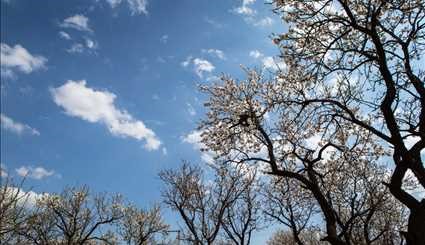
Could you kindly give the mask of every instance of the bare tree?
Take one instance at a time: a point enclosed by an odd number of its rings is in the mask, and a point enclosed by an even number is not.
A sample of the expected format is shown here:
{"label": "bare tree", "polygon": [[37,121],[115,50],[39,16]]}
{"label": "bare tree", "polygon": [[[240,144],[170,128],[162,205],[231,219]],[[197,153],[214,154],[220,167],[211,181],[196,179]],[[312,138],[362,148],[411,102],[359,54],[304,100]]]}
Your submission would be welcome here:
{"label": "bare tree", "polygon": [[273,177],[269,183],[264,184],[263,194],[265,204],[263,205],[264,213],[271,218],[272,221],[275,221],[288,227],[292,233],[291,241],[293,240],[296,244],[301,245],[305,244],[301,236],[302,232],[311,227],[311,219],[317,212],[317,205],[310,193],[305,190],[299,185],[296,183],[289,183],[295,181],[290,179],[284,179]]}
{"label": "bare tree", "polygon": [[[283,245],[281,244],[290,245],[294,245],[299,244],[295,239],[295,238],[292,233],[292,232],[284,230],[278,230],[272,234],[272,237],[267,241],[267,245]],[[306,242],[303,244],[314,245],[319,245],[323,243],[320,240],[320,236],[317,231],[309,229],[305,229],[301,234],[299,234],[300,239],[301,239]]]}
{"label": "bare tree", "polygon": [[124,208],[124,215],[120,222],[119,232],[123,240],[128,244],[142,245],[151,244],[155,244],[155,237],[159,234],[166,234],[169,228],[169,226],[163,220],[161,216],[161,212],[160,208],[157,204],[149,210],[146,211],[138,208],[133,205],[130,205]]}
{"label": "bare tree", "polygon": [[194,244],[213,244],[218,236],[225,218],[227,210],[239,197],[242,191],[241,185],[242,181],[240,175],[233,175],[222,169],[218,170],[212,180],[213,181],[206,182],[203,175],[203,171],[199,167],[193,166],[185,162],[178,170],[168,170],[160,172],[160,177],[166,186],[163,192],[164,202],[173,210],[177,211],[183,220],[186,228],[183,233],[182,239],[186,240]]}
{"label": "bare tree", "polygon": [[28,240],[35,244],[91,244],[95,243],[110,244],[116,244],[116,239],[114,234],[104,229],[118,221],[122,216],[121,197],[117,195],[109,197],[105,194],[99,194],[91,197],[87,186],[80,188],[67,188],[60,195],[52,194],[44,196],[37,201],[37,206],[26,222],[26,230],[20,234]]}
{"label": "bare tree", "polygon": [[0,240],[4,243],[10,243],[18,241],[18,234],[22,227],[26,219],[27,209],[29,204],[30,194],[29,192],[25,192],[21,189],[23,182],[23,180],[19,185],[15,185],[10,178],[1,176],[0,199]]}
{"label": "bare tree", "polygon": [[249,169],[236,165],[229,166],[221,166],[222,168],[226,168],[226,171],[236,171],[235,176],[239,176],[243,179],[240,187],[241,191],[240,195],[226,210],[222,225],[226,238],[231,241],[232,244],[239,245],[249,245],[251,242],[251,238],[254,231],[261,229],[261,224],[263,219],[261,216],[261,206],[259,196],[259,187],[257,183],[257,174],[255,169]]}

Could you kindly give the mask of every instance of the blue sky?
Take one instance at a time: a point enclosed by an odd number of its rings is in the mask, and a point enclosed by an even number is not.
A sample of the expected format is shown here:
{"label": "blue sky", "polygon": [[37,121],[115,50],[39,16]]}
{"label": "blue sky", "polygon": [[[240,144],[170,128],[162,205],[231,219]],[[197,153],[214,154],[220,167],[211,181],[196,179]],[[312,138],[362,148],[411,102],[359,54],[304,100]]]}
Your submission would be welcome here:
{"label": "blue sky", "polygon": [[[1,152],[2,174],[17,178],[27,174],[26,185],[38,192],[58,192],[65,186],[86,184],[96,192],[119,192],[135,203],[145,207],[160,200],[160,182],[157,175],[159,170],[178,166],[182,159],[201,162],[209,158],[198,151],[197,136],[194,131],[204,112],[202,105],[204,99],[197,89],[197,85],[213,82],[219,74],[225,73],[242,78],[244,74],[239,65],[275,68],[273,57],[278,51],[271,41],[269,34],[282,32],[284,27],[278,17],[272,14],[270,6],[259,0],[221,0],[217,1],[197,0],[168,1],[164,0],[97,0],[61,1],[1,0]],[[169,223],[173,215],[167,214]]]}

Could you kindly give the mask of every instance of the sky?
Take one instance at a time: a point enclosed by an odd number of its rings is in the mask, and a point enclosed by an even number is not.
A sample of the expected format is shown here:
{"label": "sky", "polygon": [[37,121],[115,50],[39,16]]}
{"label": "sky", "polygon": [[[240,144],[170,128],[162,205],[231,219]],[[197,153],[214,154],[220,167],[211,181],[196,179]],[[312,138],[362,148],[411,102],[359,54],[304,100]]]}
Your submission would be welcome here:
{"label": "sky", "polygon": [[[205,98],[198,90],[199,85],[213,83],[222,73],[243,79],[242,66],[274,69],[281,64],[275,60],[278,50],[272,43],[270,34],[284,32],[285,25],[272,12],[272,6],[261,0],[178,0],[84,0],[62,1],[1,0],[1,174],[16,179],[26,176],[25,186],[36,193],[60,192],[65,186],[88,185],[93,192],[121,193],[129,200],[144,208],[161,201],[161,183],[158,177],[159,170],[178,167],[183,159],[203,164],[211,158],[199,151],[199,135],[195,130],[205,111],[202,105]],[[254,238],[254,244],[263,244],[270,233],[262,232]],[[165,219],[175,226],[177,217],[165,210]]]}

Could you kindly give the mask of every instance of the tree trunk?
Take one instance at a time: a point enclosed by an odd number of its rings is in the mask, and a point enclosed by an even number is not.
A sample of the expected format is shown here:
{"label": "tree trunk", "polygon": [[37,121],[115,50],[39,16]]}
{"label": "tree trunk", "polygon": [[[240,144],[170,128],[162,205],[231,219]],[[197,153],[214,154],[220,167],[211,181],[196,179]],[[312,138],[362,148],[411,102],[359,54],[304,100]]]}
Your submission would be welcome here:
{"label": "tree trunk", "polygon": [[404,233],[404,235],[406,239],[407,245],[425,245],[425,199],[422,199],[420,206],[421,207],[411,210],[411,211],[408,222],[408,231]]}

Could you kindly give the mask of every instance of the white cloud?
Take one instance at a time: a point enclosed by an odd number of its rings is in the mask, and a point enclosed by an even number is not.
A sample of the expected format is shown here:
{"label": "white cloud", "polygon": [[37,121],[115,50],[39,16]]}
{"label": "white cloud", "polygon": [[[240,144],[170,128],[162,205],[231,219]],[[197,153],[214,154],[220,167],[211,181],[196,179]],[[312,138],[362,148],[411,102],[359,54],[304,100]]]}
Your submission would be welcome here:
{"label": "white cloud", "polygon": [[224,27],[224,25],[215,20],[210,18],[208,16],[204,18],[205,22],[206,22],[214,27],[219,29]]}
{"label": "white cloud", "polygon": [[127,111],[117,108],[114,103],[116,95],[107,91],[102,91],[93,89],[86,86],[86,80],[76,81],[69,80],[63,85],[57,88],[51,89],[51,93],[56,104],[64,109],[66,114],[77,117],[92,123],[101,123],[105,124],[113,135],[124,137],[129,137],[145,141],[145,149],[150,150],[154,150],[158,149],[161,143],[152,130],[146,127],[142,121],[134,119]]}
{"label": "white cloud", "polygon": [[75,43],[73,44],[72,45],[69,49],[65,50],[70,53],[82,53],[84,50],[84,45],[79,43]]}
{"label": "white cloud", "polygon": [[211,64],[208,60],[197,58],[196,57],[193,61],[194,66],[196,74],[201,78],[203,77],[203,73],[208,72],[210,73],[211,72],[215,69],[215,66]]}
{"label": "white cloud", "polygon": [[189,65],[192,61],[193,57],[192,56],[188,56],[182,63],[181,61],[181,65],[184,67],[190,66]]}
{"label": "white cloud", "polygon": [[[147,8],[148,2],[147,0],[126,0],[127,3],[129,8],[132,15],[141,14],[148,14]],[[121,0],[106,0],[106,1],[112,8],[116,8],[117,7],[122,3],[125,1]]]}
{"label": "white cloud", "polygon": [[183,67],[187,67],[191,64],[193,64],[193,69],[194,69],[196,74],[201,78],[203,78],[203,75],[205,72],[210,73],[215,69],[215,67],[212,63],[205,59],[197,58],[193,58],[192,56],[188,56],[181,64]]}
{"label": "white cloud", "polygon": [[214,56],[218,57],[220,59],[224,60],[226,59],[225,55],[223,51],[218,49],[202,49],[202,53],[206,53],[211,55]]}
{"label": "white cloud", "polygon": [[60,37],[67,40],[71,40],[71,36],[66,32],[62,31],[60,31],[59,34]]}
{"label": "white cloud", "polygon": [[0,56],[1,70],[2,76],[13,77],[16,71],[22,72],[27,74],[39,69],[45,68],[45,64],[48,60],[44,57],[39,55],[33,55],[26,50],[25,48],[18,44],[13,47],[1,42],[0,47]]}
{"label": "white cloud", "polygon": [[61,23],[61,26],[67,28],[71,28],[81,31],[93,32],[89,26],[89,19],[85,16],[80,14],[76,14],[76,15],[68,17],[69,18],[64,19],[63,23]]}
{"label": "white cloud", "polygon": [[133,15],[138,14],[148,14],[147,8],[147,4],[148,4],[147,0],[127,0],[130,10]]}
{"label": "white cloud", "polygon": [[253,50],[249,52],[249,56],[254,58],[257,59],[261,59],[262,64],[264,68],[269,69],[274,71],[278,70],[282,70],[286,68],[286,65],[283,60],[275,59],[274,57],[270,56],[264,56],[264,54],[257,50]]}
{"label": "white cloud", "polygon": [[30,178],[38,180],[51,176],[55,173],[53,170],[46,170],[46,169],[42,167],[22,166],[18,168],[17,167],[16,171],[19,176],[24,177]]}
{"label": "white cloud", "polygon": [[0,178],[7,178],[8,176],[7,169],[5,165],[6,164],[0,163]]}
{"label": "white cloud", "polygon": [[189,115],[194,116],[196,115],[196,111],[193,106],[189,103],[187,103],[187,110],[189,114]]}
{"label": "white cloud", "polygon": [[254,26],[264,27],[268,27],[272,25],[273,25],[274,22],[272,18],[268,17],[264,17],[266,18],[263,18],[255,22],[254,21]]}
{"label": "white cloud", "polygon": [[114,8],[121,4],[122,0],[106,0],[110,5],[113,9]]}
{"label": "white cloud", "polygon": [[32,135],[40,135],[39,131],[25,124],[18,122],[15,121],[4,114],[0,114],[1,129],[2,128],[20,135],[24,133],[28,133]]}
{"label": "white cloud", "polygon": [[262,58],[262,61],[263,65],[266,69],[270,69],[275,71],[277,70],[281,70],[286,68],[286,64],[282,61],[276,61],[273,57],[269,56]]}
{"label": "white cloud", "polygon": [[166,44],[168,41],[169,36],[168,35],[164,35],[160,37],[160,41],[161,43]]}
{"label": "white cloud", "polygon": [[74,53],[72,54],[78,53],[82,53],[86,51],[91,52],[92,52],[97,49],[98,46],[97,42],[89,38],[85,38],[85,40],[84,44],[82,43],[73,43],[70,48],[69,47],[66,51],[69,53]]}
{"label": "white cloud", "polygon": [[168,152],[166,147],[163,147],[162,149],[162,153],[164,156],[168,155]]}
{"label": "white cloud", "polygon": [[46,193],[37,193],[33,191],[25,191],[20,188],[14,187],[7,187],[6,192],[7,195],[13,196],[17,196],[18,200],[18,204],[27,208],[31,208],[35,207],[37,200],[38,200],[44,196],[49,195]]}
{"label": "white cloud", "polygon": [[256,50],[253,50],[249,52],[249,56],[253,57],[253,58],[257,59],[264,56],[260,51]]}
{"label": "white cloud", "polygon": [[90,49],[96,49],[97,47],[97,43],[95,41],[88,38],[85,39],[86,43],[86,47]]}
{"label": "white cloud", "polygon": [[192,145],[195,150],[200,151],[201,151],[201,159],[206,163],[210,164],[214,164],[215,160],[214,159],[214,155],[215,154],[210,151],[205,151],[201,149],[205,149],[205,145],[201,142],[202,139],[201,134],[202,136],[202,131],[198,131],[196,130],[181,138],[184,143],[188,143]]}
{"label": "white cloud", "polygon": [[234,9],[232,10],[236,13],[241,15],[252,16],[256,14],[256,11],[250,6],[256,1],[254,0],[243,0],[241,6]]}
{"label": "white cloud", "polygon": [[420,142],[420,137],[418,136],[411,136],[407,137],[405,140],[404,138],[404,142],[407,148],[409,149],[415,145],[415,142],[416,144],[419,140]]}

